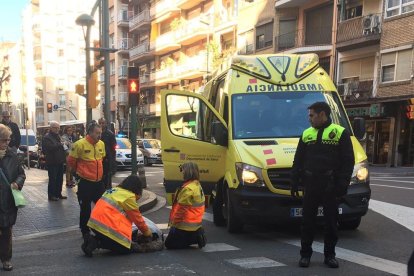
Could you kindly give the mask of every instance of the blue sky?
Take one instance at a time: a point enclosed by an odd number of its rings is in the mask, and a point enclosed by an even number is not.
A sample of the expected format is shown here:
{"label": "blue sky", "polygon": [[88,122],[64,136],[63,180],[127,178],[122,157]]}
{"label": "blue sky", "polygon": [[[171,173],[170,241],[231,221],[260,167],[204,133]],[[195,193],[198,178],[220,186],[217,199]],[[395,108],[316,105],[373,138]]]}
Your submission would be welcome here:
{"label": "blue sky", "polygon": [[21,35],[21,25],[22,17],[21,19],[22,12],[25,6],[30,3],[30,0],[1,0],[0,19],[0,41],[10,41],[17,42]]}

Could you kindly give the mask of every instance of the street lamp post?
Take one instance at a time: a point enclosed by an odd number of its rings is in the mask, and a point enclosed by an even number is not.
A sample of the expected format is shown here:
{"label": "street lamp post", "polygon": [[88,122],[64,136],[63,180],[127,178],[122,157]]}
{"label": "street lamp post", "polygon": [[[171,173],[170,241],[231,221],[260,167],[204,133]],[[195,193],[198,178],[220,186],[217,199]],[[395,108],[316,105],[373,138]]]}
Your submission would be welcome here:
{"label": "street lamp post", "polygon": [[[76,20],[76,24],[82,26],[83,31],[85,40],[85,55],[86,61],[85,59],[86,71],[86,81],[85,85],[86,95],[85,94],[86,100],[86,121],[89,122],[92,120],[92,110],[89,104],[88,98],[89,90],[89,80],[91,75],[90,54],[90,38],[91,26],[94,25],[95,21],[92,16],[91,16],[87,14],[81,14]],[[86,26],[86,30],[85,32],[85,28]]]}

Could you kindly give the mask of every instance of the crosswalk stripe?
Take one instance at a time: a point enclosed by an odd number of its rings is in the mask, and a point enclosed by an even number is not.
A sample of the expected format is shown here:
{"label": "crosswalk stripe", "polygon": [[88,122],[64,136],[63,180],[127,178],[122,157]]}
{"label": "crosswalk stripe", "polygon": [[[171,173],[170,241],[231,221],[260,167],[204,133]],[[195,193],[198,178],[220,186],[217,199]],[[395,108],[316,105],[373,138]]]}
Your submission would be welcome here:
{"label": "crosswalk stripe", "polygon": [[227,262],[240,267],[247,269],[260,268],[277,267],[282,266],[286,266],[286,265],[265,257],[252,257],[248,258],[230,259],[224,260]]}
{"label": "crosswalk stripe", "polygon": [[373,180],[377,180],[387,182],[391,182],[408,183],[413,184],[414,182],[414,181],[406,181],[402,180],[390,179],[376,179],[372,178]]}
{"label": "crosswalk stripe", "polygon": [[240,248],[224,243],[207,243],[206,246],[201,249],[201,251],[208,253],[214,252],[231,251],[236,250],[240,250]]}
{"label": "crosswalk stripe", "polygon": [[370,186],[374,186],[387,187],[392,188],[403,189],[410,190],[414,190],[414,188],[406,187],[397,186],[387,185],[376,184],[370,183]]}
{"label": "crosswalk stripe", "polygon": [[[336,247],[336,257],[344,260],[358,264],[378,270],[379,270],[397,275],[407,275],[407,266],[404,264],[388,260],[373,256],[350,250],[338,247]],[[324,253],[324,244],[319,242],[313,242],[312,246],[313,250],[319,253]],[[281,242],[296,246],[301,247],[300,241],[291,239],[280,239]]]}
{"label": "crosswalk stripe", "polygon": [[390,219],[405,227],[414,232],[414,208],[388,203],[371,199],[369,203],[369,208],[374,211],[380,214],[385,216]]}

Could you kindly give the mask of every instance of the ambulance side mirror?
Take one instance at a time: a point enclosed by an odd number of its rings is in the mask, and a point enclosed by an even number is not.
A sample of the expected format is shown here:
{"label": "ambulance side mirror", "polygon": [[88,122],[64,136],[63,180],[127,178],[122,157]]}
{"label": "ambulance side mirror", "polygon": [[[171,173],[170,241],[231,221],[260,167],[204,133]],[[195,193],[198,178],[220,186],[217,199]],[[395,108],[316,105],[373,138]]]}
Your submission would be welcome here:
{"label": "ambulance side mirror", "polygon": [[365,138],[366,131],[365,128],[365,120],[364,118],[356,117],[353,122],[353,129],[355,137],[360,141],[364,140]]}
{"label": "ambulance side mirror", "polygon": [[227,147],[228,143],[228,131],[226,127],[219,121],[218,120],[214,120],[212,123],[212,132],[211,141],[212,143]]}

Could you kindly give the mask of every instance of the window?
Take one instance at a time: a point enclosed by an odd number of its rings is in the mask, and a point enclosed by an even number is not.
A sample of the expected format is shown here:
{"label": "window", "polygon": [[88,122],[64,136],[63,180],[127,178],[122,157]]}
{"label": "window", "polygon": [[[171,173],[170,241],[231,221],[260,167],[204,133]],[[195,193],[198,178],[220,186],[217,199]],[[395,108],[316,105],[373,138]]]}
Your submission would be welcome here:
{"label": "window", "polygon": [[411,68],[412,54],[412,49],[407,49],[409,50],[405,50],[388,53],[382,54],[381,61],[381,77],[382,75],[381,82],[388,82],[408,80],[411,78],[411,74],[412,70]]}
{"label": "window", "polygon": [[390,17],[414,11],[414,0],[387,0],[386,7],[386,17]]}
{"label": "window", "polygon": [[256,50],[272,46],[273,44],[273,21],[271,22],[263,25],[256,28]]}
{"label": "window", "polygon": [[254,35],[253,30],[251,30],[244,33],[239,36],[240,44],[239,42],[240,47],[239,50],[240,54],[252,54],[254,50]]}
{"label": "window", "polygon": [[276,42],[277,46],[277,51],[282,51],[282,50],[291,48],[295,47],[296,31],[296,19],[288,19],[286,20],[280,20],[279,23],[279,35]]}
{"label": "window", "polygon": [[349,8],[346,9],[345,18],[346,20],[349,19],[357,17],[362,16],[362,5],[358,6]]}
{"label": "window", "polygon": [[110,75],[114,75],[115,73],[115,61],[110,61]]}
{"label": "window", "polygon": [[64,55],[64,50],[63,49],[59,49],[58,52],[58,57],[63,57]]}
{"label": "window", "polygon": [[60,95],[59,98],[59,106],[66,106],[66,99],[65,95]]}

